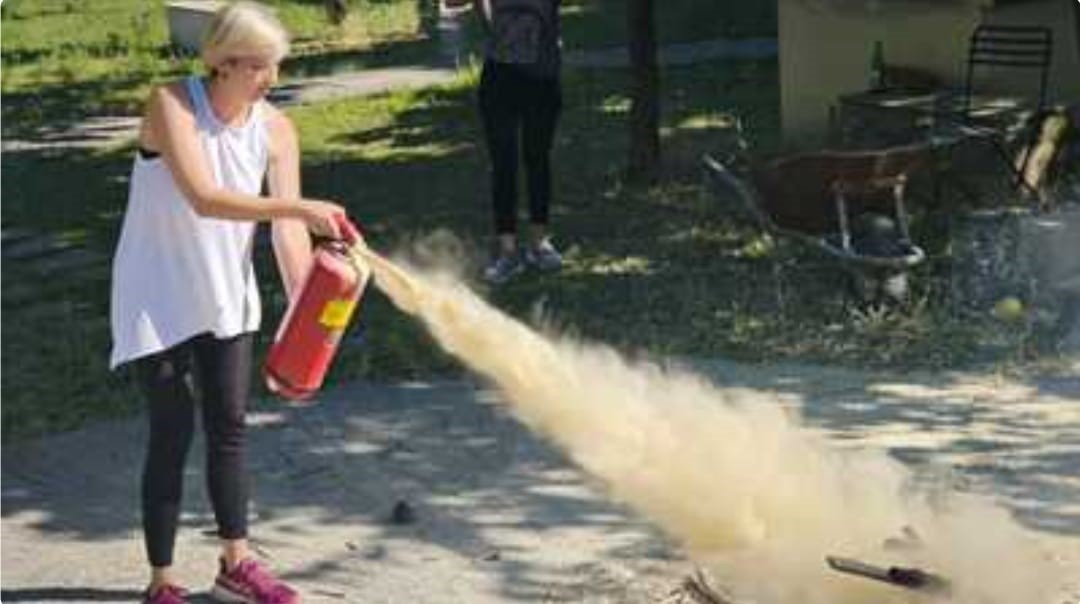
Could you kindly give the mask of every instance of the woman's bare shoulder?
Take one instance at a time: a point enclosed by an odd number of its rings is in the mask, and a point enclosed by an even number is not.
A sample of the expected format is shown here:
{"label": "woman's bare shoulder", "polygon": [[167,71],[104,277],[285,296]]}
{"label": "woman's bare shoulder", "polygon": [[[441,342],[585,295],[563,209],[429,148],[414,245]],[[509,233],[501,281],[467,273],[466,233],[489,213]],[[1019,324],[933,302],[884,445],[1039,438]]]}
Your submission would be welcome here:
{"label": "woman's bare shoulder", "polygon": [[272,137],[295,137],[295,127],[292,121],[285,112],[268,102],[263,102],[264,119],[268,129]]}
{"label": "woman's bare shoulder", "polygon": [[157,151],[159,147],[159,134],[162,128],[174,127],[178,124],[192,123],[194,119],[194,112],[183,80],[156,85],[150,92],[148,101],[140,127],[139,141],[142,146],[148,150]]}
{"label": "woman's bare shoulder", "polygon": [[153,88],[150,94],[150,106],[162,109],[179,110],[191,113],[192,105],[186,88],[186,84],[184,80],[178,80],[158,85]]}
{"label": "woman's bare shoulder", "polygon": [[265,118],[268,124],[279,126],[287,124],[291,124],[291,121],[285,112],[271,103],[266,101],[262,101]]}

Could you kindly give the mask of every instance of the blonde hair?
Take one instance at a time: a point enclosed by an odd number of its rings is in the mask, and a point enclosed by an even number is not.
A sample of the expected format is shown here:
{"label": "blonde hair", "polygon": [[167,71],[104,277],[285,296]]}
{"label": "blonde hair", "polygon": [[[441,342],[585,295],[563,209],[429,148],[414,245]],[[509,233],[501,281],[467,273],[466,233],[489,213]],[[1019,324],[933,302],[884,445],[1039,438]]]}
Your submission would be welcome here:
{"label": "blonde hair", "polygon": [[222,63],[232,58],[243,56],[254,56],[278,62],[289,53],[289,40],[288,33],[270,9],[254,2],[241,1],[228,4],[217,11],[204,36],[201,51],[202,60],[212,72]]}

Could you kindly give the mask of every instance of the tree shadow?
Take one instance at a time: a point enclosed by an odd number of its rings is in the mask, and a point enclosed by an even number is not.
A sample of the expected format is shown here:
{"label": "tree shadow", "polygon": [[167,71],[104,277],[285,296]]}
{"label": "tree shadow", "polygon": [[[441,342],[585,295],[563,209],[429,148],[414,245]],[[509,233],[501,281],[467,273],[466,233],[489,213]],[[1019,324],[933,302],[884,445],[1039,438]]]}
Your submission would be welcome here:
{"label": "tree shadow", "polygon": [[80,239],[104,249],[111,249],[118,236],[133,149],[128,147],[106,150],[50,148],[3,152],[3,167],[6,178],[1,186],[4,200],[3,224],[7,227],[16,227],[57,234],[73,231],[80,233]]}
{"label": "tree shadow", "polygon": [[43,85],[27,92],[4,92],[2,106],[3,138],[28,139],[34,140],[45,137],[51,132],[65,130],[85,120],[92,115],[104,115],[128,112],[129,107],[124,104],[117,106],[112,96],[118,89],[134,87],[146,81],[146,76],[136,74],[122,76],[112,76],[95,81],[63,82]]}
{"label": "tree shadow", "polygon": [[73,587],[58,587],[52,588],[47,587],[43,588],[8,589],[0,590],[0,598],[5,602],[35,602],[35,603],[76,601],[81,602],[128,602],[140,600],[143,596],[142,592],[134,590],[85,588]]}
{"label": "tree shadow", "polygon": [[334,50],[311,55],[294,56],[286,58],[282,65],[283,80],[286,85],[289,78],[302,78],[332,75],[346,72],[389,67],[426,65],[431,66],[438,66],[437,51],[437,41],[427,36],[416,39],[401,40],[377,43],[369,47],[358,50]]}
{"label": "tree shadow", "polygon": [[[250,456],[255,485],[253,538],[257,549],[276,557],[296,548],[307,550],[306,561],[284,576],[332,590],[348,590],[365,576],[397,572],[414,564],[416,551],[429,560],[455,560],[497,579],[502,595],[514,601],[539,599],[566,578],[565,565],[596,560],[671,559],[671,551],[664,540],[643,522],[599,497],[594,486],[568,467],[565,459],[492,404],[492,395],[463,383],[413,384],[394,386],[356,385],[323,394],[317,406],[293,411],[275,402],[259,408],[252,417]],[[82,540],[115,539],[137,525],[135,504],[138,450],[146,435],[141,420],[104,425],[3,451],[5,525],[32,510],[40,519],[24,527],[50,540],[61,535],[75,549]],[[214,525],[200,478],[201,444],[189,462],[183,532]],[[592,530],[611,538],[561,556],[556,564],[542,550],[518,546],[524,535],[548,534],[555,543],[579,530]],[[98,594],[103,602],[114,593],[106,591],[41,589],[12,592],[24,601]],[[404,500],[415,510],[415,519],[406,525],[393,522],[390,510]]]}
{"label": "tree shadow", "polygon": [[[50,602],[124,602],[141,601],[144,596],[143,591],[118,589],[107,589],[72,587],[42,587],[38,588],[7,589],[0,591],[0,597],[5,602],[31,602],[44,604]],[[217,601],[207,593],[189,593],[186,600],[195,604],[213,604]]]}

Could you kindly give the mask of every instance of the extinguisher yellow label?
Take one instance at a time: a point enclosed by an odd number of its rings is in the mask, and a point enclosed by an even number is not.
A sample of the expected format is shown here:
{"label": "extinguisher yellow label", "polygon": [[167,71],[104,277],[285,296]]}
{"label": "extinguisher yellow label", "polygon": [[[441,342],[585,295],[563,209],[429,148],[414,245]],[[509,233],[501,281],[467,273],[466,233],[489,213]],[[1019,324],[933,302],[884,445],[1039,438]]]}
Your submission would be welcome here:
{"label": "extinguisher yellow label", "polygon": [[345,328],[355,307],[356,301],[345,299],[335,299],[329,301],[324,307],[319,318],[319,322],[328,329],[340,330]]}

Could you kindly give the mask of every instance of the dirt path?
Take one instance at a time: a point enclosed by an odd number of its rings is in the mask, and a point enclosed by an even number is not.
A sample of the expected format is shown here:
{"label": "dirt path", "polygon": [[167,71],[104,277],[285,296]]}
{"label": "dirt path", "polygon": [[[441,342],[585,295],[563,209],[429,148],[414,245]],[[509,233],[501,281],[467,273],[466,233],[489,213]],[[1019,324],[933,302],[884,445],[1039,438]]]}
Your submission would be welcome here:
{"label": "dirt path", "polygon": [[[267,401],[252,417],[252,464],[256,472],[254,533],[260,553],[304,589],[309,602],[659,602],[693,566],[647,523],[604,499],[602,491],[551,449],[505,415],[494,394],[470,382],[381,384],[358,384],[329,392],[317,407],[295,410]],[[843,446],[885,447],[908,464],[947,464],[968,487],[1000,500],[1080,578],[1080,389],[1080,372],[1066,377],[1012,380],[986,375],[887,375],[792,365],[753,366],[717,361],[698,365],[721,385],[768,390],[779,402],[799,407],[810,425]],[[135,504],[138,457],[144,434],[141,419],[99,424],[81,431],[3,448],[2,528],[3,602],[131,601],[144,578]],[[214,541],[204,533],[213,525],[200,482],[201,453],[191,460],[178,562],[181,577],[198,590],[213,578]],[[392,510],[403,501],[412,513],[399,513],[397,524]]]}

